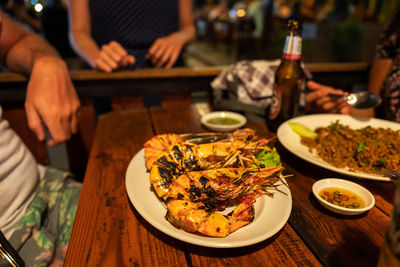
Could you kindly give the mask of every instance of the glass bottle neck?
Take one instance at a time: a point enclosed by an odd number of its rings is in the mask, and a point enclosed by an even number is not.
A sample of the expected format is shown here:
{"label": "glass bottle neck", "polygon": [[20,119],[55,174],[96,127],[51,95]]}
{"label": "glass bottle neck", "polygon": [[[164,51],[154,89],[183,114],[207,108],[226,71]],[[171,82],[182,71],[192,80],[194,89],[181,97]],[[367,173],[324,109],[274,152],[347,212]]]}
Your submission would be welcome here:
{"label": "glass bottle neck", "polygon": [[282,59],[287,60],[300,60],[301,58],[302,39],[300,35],[295,35],[293,31],[292,31],[287,35],[283,52]]}

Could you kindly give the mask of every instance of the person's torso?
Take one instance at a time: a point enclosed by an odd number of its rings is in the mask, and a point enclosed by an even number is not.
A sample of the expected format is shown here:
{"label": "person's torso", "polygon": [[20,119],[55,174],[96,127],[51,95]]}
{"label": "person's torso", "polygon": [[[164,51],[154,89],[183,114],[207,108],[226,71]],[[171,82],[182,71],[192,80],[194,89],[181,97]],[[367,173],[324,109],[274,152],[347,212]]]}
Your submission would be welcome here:
{"label": "person's torso", "polygon": [[39,182],[39,175],[38,166],[32,154],[13,130],[9,127],[9,123],[2,118],[2,110],[0,106],[0,229],[8,239],[10,237],[17,223],[21,218],[34,195]]}
{"label": "person's torso", "polygon": [[91,26],[92,36],[99,46],[106,44],[113,40],[119,42],[128,52],[136,57],[135,68],[151,67],[144,58],[149,48],[156,38],[166,36],[178,30],[179,17],[178,10],[178,0],[148,0],[144,1],[138,0],[90,0],[89,3],[91,19]]}
{"label": "person's torso", "polygon": [[382,91],[383,98],[384,114],[385,118],[390,120],[400,122],[400,17],[396,16],[392,22],[391,26],[384,34],[384,44],[378,44],[378,51],[386,57],[392,58],[393,62],[390,71],[383,84]]}

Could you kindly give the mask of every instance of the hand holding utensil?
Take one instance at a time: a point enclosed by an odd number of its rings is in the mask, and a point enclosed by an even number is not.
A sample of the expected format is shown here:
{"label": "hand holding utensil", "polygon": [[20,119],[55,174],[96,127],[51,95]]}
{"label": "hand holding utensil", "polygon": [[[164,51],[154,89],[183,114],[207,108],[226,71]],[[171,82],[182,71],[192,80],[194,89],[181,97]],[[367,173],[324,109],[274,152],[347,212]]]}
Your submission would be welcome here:
{"label": "hand holding utensil", "polygon": [[382,101],[381,97],[380,96],[370,92],[366,91],[360,91],[362,92],[353,93],[346,95],[329,93],[328,96],[334,98],[342,98],[346,100],[349,105],[357,109],[365,109],[377,107]]}

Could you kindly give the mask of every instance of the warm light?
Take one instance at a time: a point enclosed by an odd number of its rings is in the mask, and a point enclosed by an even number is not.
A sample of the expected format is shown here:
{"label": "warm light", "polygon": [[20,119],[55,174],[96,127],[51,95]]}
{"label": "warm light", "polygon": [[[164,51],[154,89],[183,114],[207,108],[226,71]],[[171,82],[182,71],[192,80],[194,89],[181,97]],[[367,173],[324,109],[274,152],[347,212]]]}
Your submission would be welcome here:
{"label": "warm light", "polygon": [[41,3],[37,3],[34,7],[35,11],[37,12],[41,12],[43,8],[43,5]]}
{"label": "warm light", "polygon": [[237,9],[236,15],[237,13],[237,17],[242,17],[246,16],[246,11],[243,9],[239,9],[238,11]]}

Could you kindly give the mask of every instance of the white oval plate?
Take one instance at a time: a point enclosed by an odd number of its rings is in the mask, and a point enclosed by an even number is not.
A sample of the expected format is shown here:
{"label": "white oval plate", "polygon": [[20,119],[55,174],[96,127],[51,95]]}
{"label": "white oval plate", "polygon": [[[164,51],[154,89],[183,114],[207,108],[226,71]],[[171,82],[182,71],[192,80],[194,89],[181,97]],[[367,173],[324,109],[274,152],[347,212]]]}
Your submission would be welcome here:
{"label": "white oval plate", "polygon": [[[201,123],[209,129],[213,131],[218,131],[227,132],[232,131],[241,127],[246,124],[247,120],[246,117],[238,113],[226,111],[216,111],[218,112],[213,112],[206,114],[201,117]],[[227,125],[211,124],[206,121],[213,118],[218,118],[222,117],[229,117],[240,121],[236,124],[231,125]]]}
{"label": "white oval plate", "polygon": [[[323,206],[328,209],[334,212],[345,215],[357,215],[363,213],[372,208],[375,204],[375,200],[372,194],[368,190],[361,186],[353,182],[347,180],[334,178],[327,178],[318,181],[313,184],[312,190],[314,195]],[[320,191],[325,188],[330,188],[328,187],[332,187],[349,190],[354,193],[363,199],[365,204],[365,208],[351,209],[347,208],[338,206],[330,203],[322,198],[319,194]]]}
{"label": "white oval plate", "polygon": [[328,163],[322,159],[315,153],[310,153],[307,147],[300,143],[300,136],[293,131],[288,124],[290,122],[297,122],[302,124],[313,130],[318,127],[324,127],[329,126],[331,122],[335,122],[337,119],[342,124],[347,125],[354,129],[357,129],[368,126],[375,127],[389,128],[396,130],[400,129],[400,124],[390,121],[373,118],[360,118],[347,115],[333,114],[316,114],[314,115],[301,116],[289,120],[280,125],[277,132],[277,136],[280,142],[284,147],[297,156],[313,164],[336,172],[355,177],[369,179],[386,181],[390,181],[390,179],[386,177],[378,175],[351,171],[347,169],[338,168]]}
{"label": "white oval plate", "polygon": [[159,200],[151,188],[149,177],[149,173],[146,171],[144,159],[144,149],[141,149],[133,158],[128,166],[125,179],[127,194],[132,204],[142,217],[159,230],[175,238],[189,243],[208,247],[225,248],[241,247],[251,245],[262,241],[276,234],[286,223],[291,212],[292,204],[292,197],[289,188],[284,185],[278,187],[283,193],[272,191],[271,192],[275,193],[273,198],[265,196],[258,198],[255,204],[255,217],[252,223],[234,232],[226,237],[220,238],[209,237],[197,234],[189,233],[183,230],[176,228],[167,221],[164,217],[166,214],[167,210],[163,203]]}

